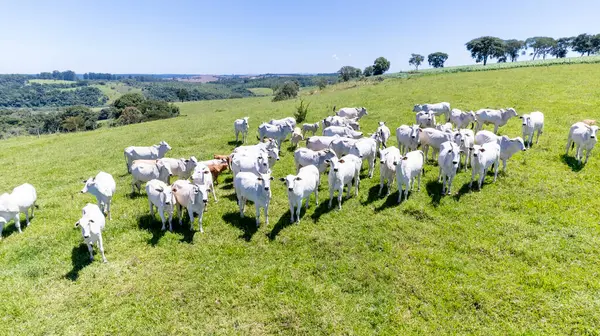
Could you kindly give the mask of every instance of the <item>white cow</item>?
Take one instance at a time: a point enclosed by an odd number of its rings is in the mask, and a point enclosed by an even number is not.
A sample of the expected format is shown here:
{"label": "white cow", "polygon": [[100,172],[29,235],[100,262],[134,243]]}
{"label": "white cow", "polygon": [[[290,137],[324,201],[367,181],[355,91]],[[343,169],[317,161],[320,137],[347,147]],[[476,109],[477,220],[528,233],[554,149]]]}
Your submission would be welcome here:
{"label": "white cow", "polygon": [[514,108],[508,108],[506,109],[495,110],[493,109],[481,109],[476,112],[476,121],[477,125],[476,130],[477,131],[481,130],[485,124],[494,124],[494,133],[497,134],[499,127],[506,125],[510,118],[518,116],[518,115]]}
{"label": "white cow", "polygon": [[295,118],[291,117],[285,117],[287,118],[279,119],[271,119],[269,122],[269,124],[277,126],[284,126],[286,123],[291,125],[293,129],[294,128],[295,128],[297,123]]}
{"label": "white cow", "polygon": [[370,138],[364,138],[357,140],[354,144],[354,146],[350,149],[349,153],[358,157],[363,161],[367,162],[369,167],[368,172],[369,178],[372,178],[374,170],[375,163],[377,152],[377,143],[374,139]]}
{"label": "white cow", "polygon": [[300,214],[303,200],[305,200],[305,206],[307,210],[309,206],[310,195],[314,192],[317,206],[319,205],[318,194],[320,179],[320,173],[317,167],[313,165],[302,167],[296,176],[292,175],[288,175],[284,178],[280,178],[286,185],[288,192],[288,198],[290,210],[290,221],[294,223],[294,209],[296,214],[296,222],[300,222]]}
{"label": "white cow", "polygon": [[248,121],[249,117],[245,117],[241,119],[236,119],[234,122],[234,129],[236,140],[236,144],[239,140],[239,135],[241,132],[242,136],[242,143],[246,143],[248,131],[249,129],[249,123]]}
{"label": "white cow", "polygon": [[244,219],[244,209],[247,201],[249,200],[255,203],[256,217],[256,226],[259,227],[260,221],[260,208],[264,208],[266,226],[269,224],[268,214],[268,210],[272,194],[271,195],[270,183],[273,178],[270,173],[262,174],[256,174],[249,172],[240,172],[233,180],[239,207],[240,215]]}
{"label": "white cow", "polygon": [[345,155],[349,154],[351,149],[358,140],[357,139],[341,138],[338,137],[332,141],[331,142],[329,146],[330,149],[334,151],[337,157],[340,158]]}
{"label": "white cow", "polygon": [[162,224],[161,230],[166,230],[165,223],[166,225],[165,210],[169,216],[168,220],[169,224],[169,231],[172,231],[172,220],[174,208],[176,201],[173,193],[171,187],[162,181],[154,179],[146,183],[146,191],[148,198],[149,207],[151,216],[154,216],[154,206],[158,209]]}
{"label": "white cow", "polygon": [[428,156],[429,147],[432,147],[432,160],[435,160],[435,155],[439,150],[442,143],[448,141],[453,141],[455,137],[458,132],[454,132],[450,133],[441,131],[431,128],[426,128],[421,131],[420,137],[420,142],[423,147],[426,160]]}
{"label": "white cow", "polygon": [[543,134],[544,122],[544,116],[542,112],[535,111],[528,114],[525,114],[520,117],[522,120],[522,135],[526,145],[530,148],[533,143],[533,137],[535,132],[537,131],[536,145],[539,141],[539,137],[542,132]]}
{"label": "white cow", "polygon": [[435,116],[433,112],[429,111],[420,111],[422,112],[417,112],[416,117],[416,124],[420,126],[421,127],[435,127],[436,123]]}
{"label": "white cow", "polygon": [[124,153],[128,173],[132,172],[131,171],[131,166],[134,160],[147,159],[156,159],[163,158],[167,151],[171,150],[171,148],[165,141],[161,141],[158,145],[155,145],[147,147],[140,147],[132,146],[125,148]]}
{"label": "white cow", "polygon": [[323,120],[323,127],[336,126],[346,126],[351,128],[356,131],[360,130],[360,125],[357,119],[350,119],[345,117],[337,116],[329,116],[324,119]]}
{"label": "white cow", "polygon": [[453,132],[453,125],[450,123],[448,122],[444,124],[437,124],[435,127],[435,129],[445,132],[449,133]]}
{"label": "white cow", "polygon": [[295,127],[291,137],[291,142],[294,148],[298,146],[298,143],[304,139],[301,128]]}
{"label": "white cow", "polygon": [[354,119],[359,120],[364,116],[368,114],[367,110],[363,107],[344,107],[346,108],[342,108],[336,112],[336,115],[350,119]]}
{"label": "white cow", "polygon": [[240,172],[266,173],[270,169],[269,164],[268,153],[260,151],[258,152],[254,152],[236,153],[232,156],[231,165],[231,169],[234,177]]}
{"label": "white cow", "polygon": [[507,160],[511,158],[515,153],[526,150],[526,147],[522,138],[518,137],[511,139],[507,136],[498,137],[497,142],[500,146],[500,159],[503,163],[503,170],[506,170]]}
{"label": "white cow", "polygon": [[450,103],[446,102],[440,102],[442,103],[428,104],[421,104],[423,105],[418,104],[414,106],[413,111],[413,112],[428,111],[434,112],[436,116],[446,115],[446,121],[448,121],[450,110]]}
{"label": "white cow", "polygon": [[577,145],[576,154],[576,158],[581,165],[581,159],[583,155],[583,151],[586,151],[586,156],[585,163],[587,164],[590,154],[595,145],[597,141],[597,136],[598,126],[590,126],[582,122],[577,122],[571,126],[569,133],[566,149],[566,155],[568,155],[569,149]]}
{"label": "white cow", "polygon": [[302,126],[303,137],[304,135],[305,137],[307,132],[312,132],[312,135],[315,135],[318,130],[320,126],[320,122],[315,122],[317,123],[308,124],[310,123],[304,123]]}
{"label": "white cow", "polygon": [[332,202],[335,191],[338,191],[338,209],[341,210],[344,185],[347,187],[347,193],[346,198],[350,197],[353,180],[355,185],[355,196],[358,196],[358,192],[360,181],[360,169],[362,161],[354,155],[349,154],[339,159],[335,158],[326,161],[330,166],[328,178],[330,198],[329,199],[329,208],[332,208]]}
{"label": "white cow", "polygon": [[314,151],[310,149],[306,148],[298,148],[294,153],[294,157],[296,168],[296,172],[298,173],[302,167],[313,165],[317,167],[320,173],[324,173],[327,167],[326,160],[327,160],[337,156],[334,151],[330,149],[326,149],[318,151]]}
{"label": "white cow", "polygon": [[276,149],[278,148],[278,144],[276,140],[272,139],[266,139],[265,141],[254,145],[250,145],[240,146],[234,149],[232,153],[238,153],[248,151],[257,151],[261,150],[263,151],[267,151],[274,148]]}
{"label": "white cow", "polygon": [[314,151],[318,151],[323,150],[329,148],[330,145],[333,140],[341,138],[338,136],[332,136],[334,137],[326,136],[313,136],[308,138],[307,139],[306,144],[306,148],[308,148]]}
{"label": "white cow", "polygon": [[208,203],[208,195],[210,190],[206,185],[202,184],[200,185],[191,183],[186,180],[176,180],[171,187],[172,192],[177,202],[180,226],[182,223],[182,217],[183,219],[182,207],[186,207],[190,221],[190,230],[194,230],[194,213],[198,214],[199,230],[202,234],[204,232],[202,224],[203,220],[203,214]]}
{"label": "white cow", "polygon": [[385,122],[381,121],[380,120],[379,125],[379,126],[376,131],[372,136],[373,137],[378,141],[378,150],[382,145],[384,149],[385,148],[387,147],[387,142],[389,139],[391,135],[390,129],[385,125]]}
{"label": "white cow", "polygon": [[[191,177],[194,184],[199,185],[204,185],[208,191],[208,192],[212,191],[213,197],[216,203],[218,201],[216,195],[213,178],[209,168],[205,165],[199,164],[195,169]],[[233,161],[232,164],[233,166]],[[233,167],[232,170],[233,172]]]}
{"label": "white cow", "polygon": [[[398,199],[398,203],[400,203],[402,199],[403,193],[405,202],[408,196],[409,191],[413,190],[415,177],[418,179],[418,192],[420,189],[420,183],[424,165],[425,155],[421,150],[417,150],[409,152],[398,161],[393,164],[396,165],[396,177],[399,194]],[[405,191],[403,186],[407,186]]]}
{"label": "white cow", "polygon": [[[471,156],[471,149],[475,143],[474,140],[474,134],[472,130],[468,129],[460,129],[456,135],[455,133],[454,142],[460,147],[461,153],[461,157],[464,157],[464,170],[466,170],[470,162]],[[460,167],[460,161],[459,164]]]}
{"label": "white cow", "polygon": [[14,219],[15,225],[19,233],[22,233],[20,222],[20,210],[18,205],[13,200],[8,193],[3,193],[5,194],[0,195],[0,239],[2,239],[2,232],[5,224],[7,223],[12,219]]}
{"label": "white cow", "polygon": [[258,130],[260,139],[269,138],[276,140],[279,149],[282,143],[287,137],[287,136],[293,132],[293,127],[290,123],[286,123],[282,125],[273,125],[264,123],[259,126]]}
{"label": "white cow", "polygon": [[87,246],[90,254],[90,260],[94,261],[93,250],[93,244],[96,242],[101,253],[103,262],[107,262],[104,251],[102,233],[105,227],[105,218],[99,207],[95,204],[88,203],[82,210],[82,217],[75,223],[75,227],[80,227],[83,239]]}
{"label": "white cow", "polygon": [[398,147],[401,153],[404,154],[409,151],[413,151],[416,150],[420,142],[420,132],[422,131],[419,126],[415,124],[412,126],[402,125],[396,129],[396,136],[398,144]]}
{"label": "white cow", "polygon": [[396,165],[393,163],[399,161],[401,157],[400,151],[396,146],[392,146],[384,149],[379,150],[380,162],[380,184],[379,195],[382,195],[384,185],[387,180],[387,195],[389,195],[395,178],[396,170]]}
{"label": "white cow", "polygon": [[142,182],[148,182],[154,179],[158,179],[168,184],[170,176],[172,176],[169,166],[165,165],[161,160],[157,160],[153,163],[141,160],[139,161],[134,161],[131,167],[132,178],[132,193],[135,193],[135,189],[137,188],[138,192],[141,191],[141,186]]}
{"label": "white cow", "polygon": [[182,179],[187,179],[190,177],[198,163],[197,159],[193,155],[188,159],[182,158],[178,159],[170,158],[166,158],[158,159],[170,168],[172,175],[177,176]]}
{"label": "white cow", "polygon": [[363,133],[361,132],[354,131],[351,127],[347,126],[330,126],[323,129],[323,136],[333,136],[337,135],[341,137],[344,137],[354,139],[358,139],[362,137]]}
{"label": "white cow", "polygon": [[81,191],[82,194],[87,192],[91,194],[96,197],[97,203],[99,207],[102,211],[107,213],[109,220],[112,220],[111,211],[111,204],[112,198],[116,190],[116,184],[114,178],[110,174],[100,171],[95,177],[91,177],[84,181],[84,186]]}
{"label": "white cow", "polygon": [[456,175],[457,171],[459,167],[461,151],[459,145],[451,141],[448,141],[441,144],[440,149],[440,153],[438,159],[439,171],[439,175],[438,182],[442,182],[443,186],[442,190],[442,194],[446,194],[450,195],[453,181]]}
{"label": "white cow", "polygon": [[476,120],[476,116],[473,111],[465,112],[458,109],[452,109],[449,115],[449,120],[456,128],[460,130],[460,129],[467,128],[469,124],[474,124]]}
{"label": "white cow", "polygon": [[496,182],[498,172],[500,156],[500,145],[494,142],[490,142],[482,145],[474,145],[472,151],[472,174],[469,186],[471,188],[476,175],[479,175],[478,184],[479,189],[481,189],[486,174],[489,168],[493,166],[495,167],[494,174],[494,182]]}
{"label": "white cow", "polygon": [[25,213],[26,219],[26,223],[29,227],[30,222],[29,220],[30,216],[28,211],[31,210],[31,218],[34,214],[35,203],[37,199],[37,195],[36,190],[31,184],[25,183],[14,188],[10,196],[13,202],[19,207],[19,212]]}

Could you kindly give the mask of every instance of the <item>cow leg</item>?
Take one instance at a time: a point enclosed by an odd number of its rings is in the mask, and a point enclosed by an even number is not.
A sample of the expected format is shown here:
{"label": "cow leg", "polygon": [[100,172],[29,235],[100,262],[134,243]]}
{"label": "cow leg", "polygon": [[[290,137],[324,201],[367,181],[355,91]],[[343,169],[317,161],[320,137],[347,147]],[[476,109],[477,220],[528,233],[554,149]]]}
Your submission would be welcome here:
{"label": "cow leg", "polygon": [[269,224],[269,220],[268,213],[269,204],[267,204],[269,203],[265,204],[264,208],[265,218],[265,224],[267,225]]}
{"label": "cow leg", "polygon": [[94,261],[93,251],[93,247],[91,243],[87,243],[88,250],[90,254],[90,261]]}
{"label": "cow leg", "polygon": [[289,199],[289,203],[290,215],[290,222],[293,223],[294,221],[294,205],[292,199]]}
{"label": "cow leg", "polygon": [[572,142],[573,141],[569,138],[567,142],[565,155],[568,155],[570,146],[571,146]]}
{"label": "cow leg", "polygon": [[190,231],[193,231],[194,229],[194,213],[190,206],[186,209],[188,210],[188,214],[190,219]]}
{"label": "cow leg", "polygon": [[372,178],[373,176],[375,164],[375,159],[374,157],[372,158],[368,158],[369,166],[369,178]]}
{"label": "cow leg", "polygon": [[471,179],[469,184],[469,188],[472,188],[472,185],[475,178],[476,173],[475,169],[472,169]]}
{"label": "cow leg", "polygon": [[[26,225],[29,226],[29,216],[28,209],[26,209],[25,212],[26,221]],[[587,163],[587,158],[586,161]],[[588,152],[589,154],[589,151]]]}
{"label": "cow leg", "polygon": [[343,193],[344,185],[342,184],[340,189],[338,191],[338,209],[341,210],[343,195]]}
{"label": "cow leg", "polygon": [[104,263],[107,263],[107,259],[106,259],[104,251],[102,235],[99,235],[97,245],[98,243],[98,247],[101,253],[102,259]]}
{"label": "cow leg", "polygon": [[[494,182],[496,182],[499,168],[499,161],[496,161],[495,164],[494,178]],[[504,163],[507,161],[503,160],[503,164]],[[505,169],[505,166],[504,167]]]}
{"label": "cow leg", "polygon": [[319,186],[318,183],[315,189],[315,194],[316,206],[319,206],[319,201],[318,194],[319,190]]}
{"label": "cow leg", "polygon": [[422,173],[420,171],[417,177],[418,182],[418,186],[417,191],[420,191],[421,177]]}
{"label": "cow leg", "polygon": [[384,175],[380,173],[380,187],[378,195],[381,196],[382,192],[383,192],[383,188],[385,180]]}
{"label": "cow leg", "polygon": [[244,218],[244,214],[245,200],[243,198],[238,196],[238,204],[240,213],[240,217],[243,218]]}
{"label": "cow leg", "polygon": [[158,211],[161,219],[162,225],[161,231],[162,229],[162,231],[166,230],[166,225],[165,227],[166,220],[164,214],[164,208],[162,207],[158,207]]}
{"label": "cow leg", "polygon": [[329,193],[330,195],[328,207],[331,209],[332,205],[332,201],[334,193],[334,190],[331,186],[329,189]]}
{"label": "cow leg", "polygon": [[111,209],[111,203],[112,199],[110,198],[109,197],[106,204],[107,214],[109,218],[109,220],[112,220]]}
{"label": "cow leg", "polygon": [[153,205],[150,199],[148,199],[149,208],[149,212],[151,216],[154,216]]}
{"label": "cow leg", "polygon": [[586,158],[584,163],[587,164],[591,151],[591,150],[589,147],[586,152]]}
{"label": "cow leg", "polygon": [[[302,199],[301,197],[297,203],[296,210],[296,222],[298,223],[300,222],[300,218],[302,206]],[[307,198],[306,203],[307,208],[308,208],[309,198],[308,200]]]}
{"label": "cow leg", "polygon": [[211,188],[211,189],[215,202],[218,202],[216,195],[215,189],[214,186],[214,181],[213,181],[210,186]]}
{"label": "cow leg", "polygon": [[200,211],[198,215],[199,229],[200,233],[204,233],[202,222],[203,220],[203,215],[204,211]]}
{"label": "cow leg", "polygon": [[256,227],[258,228],[260,224],[260,207],[258,203],[255,203],[255,208],[256,212],[255,216],[256,218]]}
{"label": "cow leg", "polygon": [[169,231],[171,232],[173,231],[172,227],[172,223],[173,213],[172,208],[170,212],[169,210],[169,220],[168,218],[169,224]]}
{"label": "cow leg", "polygon": [[494,127],[494,134],[498,134],[498,128],[499,128],[498,124],[495,124]]}
{"label": "cow leg", "polygon": [[177,208],[178,210],[179,222],[180,226],[184,225],[182,223],[183,215],[182,211],[182,207],[179,203]]}
{"label": "cow leg", "polygon": [[502,160],[503,164],[503,169],[501,170],[505,171],[506,169],[507,163],[507,159],[504,159]]}

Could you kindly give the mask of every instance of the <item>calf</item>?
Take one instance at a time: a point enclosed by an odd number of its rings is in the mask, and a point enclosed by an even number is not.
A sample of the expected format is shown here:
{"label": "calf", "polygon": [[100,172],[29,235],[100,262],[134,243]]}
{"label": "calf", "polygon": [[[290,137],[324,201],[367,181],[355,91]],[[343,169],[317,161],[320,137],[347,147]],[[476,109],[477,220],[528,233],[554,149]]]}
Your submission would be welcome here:
{"label": "calf", "polygon": [[220,162],[216,163],[207,164],[206,166],[207,166],[212,176],[212,181],[213,179],[214,184],[218,184],[218,178],[221,173],[226,170],[229,169],[229,165],[226,161],[220,160]]}
{"label": "calf", "polygon": [[290,124],[294,129],[296,126],[296,119],[292,117],[285,117],[287,118],[279,119],[271,119],[269,122],[269,124],[277,126],[282,126],[286,124]]}
{"label": "calf", "polygon": [[352,183],[354,180],[355,188],[355,196],[358,196],[358,192],[360,180],[360,169],[362,161],[354,155],[349,154],[340,159],[334,158],[326,161],[330,166],[329,174],[328,178],[330,198],[329,199],[329,208],[332,208],[332,202],[335,191],[338,191],[338,209],[341,210],[344,185],[347,187],[347,193],[346,198],[350,197]]}
{"label": "calf", "polygon": [[80,227],[83,239],[88,248],[90,255],[90,260],[94,261],[93,250],[93,244],[96,243],[101,253],[103,262],[107,262],[104,251],[102,235],[105,225],[105,218],[99,207],[95,204],[88,203],[82,210],[82,217],[75,223],[75,227]]}
{"label": "calf", "polygon": [[239,135],[241,132],[242,136],[242,143],[246,143],[248,131],[249,129],[249,125],[248,121],[249,117],[245,117],[241,119],[236,119],[234,122],[234,129],[236,140],[236,144],[239,140]]}
{"label": "calf", "polygon": [[425,111],[421,111],[416,114],[416,124],[417,124],[421,127],[435,127],[436,123],[435,116],[433,112]]}
{"label": "calf", "polygon": [[360,108],[356,107],[352,108],[347,107],[343,108],[342,108],[336,112],[336,116],[347,117],[345,118],[360,120],[363,116],[368,115],[368,114],[367,110],[363,107]]}
{"label": "calf", "polygon": [[340,138],[339,136],[332,136],[334,137],[326,136],[313,136],[306,139],[306,148],[310,149],[314,151],[318,151],[323,150],[328,148],[333,140]]}
{"label": "calf", "polygon": [[145,159],[156,159],[163,158],[167,151],[171,150],[171,148],[165,141],[161,141],[158,145],[155,145],[147,147],[140,147],[132,146],[125,148],[124,153],[128,173],[132,172],[131,171],[131,166],[134,160]]}
{"label": "calf", "polygon": [[110,174],[100,171],[95,177],[91,177],[84,181],[84,186],[80,192],[83,193],[89,193],[95,196],[99,207],[102,211],[107,213],[109,220],[112,220],[111,211],[111,204],[112,198],[116,190],[116,184],[114,178]]}
{"label": "calf", "polygon": [[340,158],[345,155],[349,154],[350,151],[354,145],[358,140],[355,139],[341,138],[342,137],[335,139],[330,143],[329,148],[334,151],[337,157]]}
{"label": "calf", "polygon": [[308,123],[304,123],[302,126],[303,137],[304,136],[305,136],[307,132],[312,132],[313,137],[314,136],[318,130],[320,126],[320,123],[318,122],[310,124]]}
{"label": "calf", "polygon": [[13,200],[8,193],[3,193],[5,194],[0,195],[0,241],[2,238],[2,233],[4,225],[13,219],[16,227],[19,233],[22,233],[20,222],[20,210],[18,204],[15,202]]}
{"label": "calf", "polygon": [[258,127],[259,137],[261,140],[265,138],[271,138],[277,141],[277,148],[281,148],[281,143],[286,139],[288,135],[292,133],[293,129],[292,125],[288,123],[281,125],[274,125],[263,123]]}
{"label": "calf", "polygon": [[401,156],[399,149],[395,146],[391,146],[384,149],[379,150],[380,162],[380,184],[379,195],[381,195],[383,191],[384,184],[387,179],[387,191],[386,195],[389,195],[395,178],[396,170],[396,165],[394,165],[394,162],[398,162],[400,160]]}
{"label": "calf", "polygon": [[597,136],[598,126],[590,126],[582,122],[577,122],[571,126],[569,133],[566,149],[566,155],[568,155],[569,149],[577,145],[576,154],[576,158],[581,165],[581,158],[583,155],[583,151],[586,151],[586,155],[585,164],[587,164],[590,154],[595,145],[597,141]]}
{"label": "calf", "polygon": [[35,203],[37,199],[37,195],[36,190],[30,183],[26,183],[19,186],[15,187],[10,195],[10,197],[15,204],[19,207],[19,212],[25,213],[26,219],[26,223],[29,227],[30,222],[29,220],[30,216],[28,211],[31,210],[31,218],[34,214]]}
{"label": "calf", "polygon": [[458,130],[465,128],[470,124],[473,126],[476,120],[476,114],[472,111],[466,112],[456,109],[452,109],[449,115],[449,120]]}
{"label": "calf", "polygon": [[[471,156],[471,149],[474,144],[474,134],[472,130],[468,129],[460,129],[456,135],[455,133],[454,141],[460,148],[461,153],[461,157],[464,157],[464,170],[466,170],[470,162]],[[459,166],[460,168],[460,161]]]}
{"label": "calf", "polygon": [[256,226],[259,227],[260,221],[260,208],[264,208],[265,218],[265,224],[269,225],[268,210],[271,199],[270,181],[274,179],[269,173],[263,174],[257,174],[249,172],[240,172],[234,179],[234,186],[236,193],[241,218],[244,218],[244,211],[247,200],[254,202],[256,211]]}
{"label": "calf", "polygon": [[451,141],[448,141],[441,144],[440,149],[440,153],[438,159],[438,163],[440,170],[438,182],[442,182],[443,186],[442,190],[442,194],[451,194],[451,189],[453,181],[456,175],[457,171],[459,167],[461,151],[459,145]]}
{"label": "calf", "polygon": [[498,172],[500,156],[500,146],[498,143],[490,142],[482,145],[474,145],[472,149],[472,174],[469,186],[471,188],[476,175],[479,175],[478,184],[479,189],[481,189],[487,170],[493,166],[495,167],[494,178],[494,182],[496,182]]}
{"label": "calf", "polygon": [[[396,169],[396,177],[399,194],[398,197],[398,203],[401,203],[403,192],[405,202],[408,196],[409,191],[412,191],[416,177],[418,180],[418,187],[417,191],[420,191],[420,185],[421,177],[423,173],[423,169],[425,157],[424,153],[419,150],[409,152],[398,161],[394,162]],[[402,187],[406,185],[406,190]]]}
{"label": "calf", "polygon": [[182,226],[182,217],[183,219],[182,207],[186,207],[190,221],[190,230],[194,230],[194,213],[198,214],[199,229],[200,233],[204,233],[202,224],[204,212],[208,202],[208,196],[210,189],[205,184],[193,184],[186,180],[177,180],[171,187],[172,192],[176,200],[178,208],[179,220],[180,225]]}
{"label": "calf", "polygon": [[292,145],[294,148],[297,147],[299,142],[303,140],[304,140],[304,138],[302,134],[302,130],[300,128],[296,127],[293,132],[291,137],[291,141]]}
{"label": "calf", "polygon": [[224,155],[214,154],[213,157],[213,159],[218,160],[225,160],[229,167],[231,164],[231,159],[230,155]]}
{"label": "calf", "polygon": [[199,164],[195,169],[191,177],[194,184],[199,185],[205,185],[208,192],[212,191],[213,197],[216,203],[218,201],[216,195],[213,178],[209,168],[205,165]]}
{"label": "calf", "polygon": [[377,144],[375,140],[371,138],[365,138],[357,140],[354,144],[354,146],[350,149],[349,153],[358,157],[363,161],[367,162],[369,167],[368,172],[370,178],[372,178],[374,170],[375,163],[377,152]]}
{"label": "calf", "polygon": [[447,102],[440,102],[442,103],[415,105],[412,112],[429,111],[433,112],[437,116],[445,115],[446,117],[446,121],[448,121],[450,110],[450,104]]}
{"label": "calf", "polygon": [[498,137],[497,142],[500,146],[500,159],[503,164],[503,170],[506,170],[507,160],[511,158],[515,153],[526,150],[526,147],[522,138],[518,137],[511,139],[506,136],[501,136],[503,137]]}
{"label": "calf", "polygon": [[506,125],[510,118],[518,116],[517,112],[512,108],[505,109],[496,110],[490,109],[481,109],[476,112],[477,131],[481,130],[485,124],[494,124],[494,133],[497,134],[499,127]]}
{"label": "calf", "polygon": [[142,182],[147,182],[151,180],[156,179],[160,180],[168,184],[170,176],[172,176],[169,166],[165,165],[161,160],[156,160],[154,163],[141,160],[139,161],[134,161],[131,168],[132,178],[133,176],[132,187],[132,193],[135,193],[135,189],[137,188],[138,192],[141,191],[141,186]]}
{"label": "calf", "polygon": [[170,158],[164,158],[158,159],[168,166],[171,171],[172,175],[177,176],[182,179],[188,179],[191,175],[195,168],[198,163],[197,159],[193,155],[188,159],[182,158],[178,159]]}
{"label": "calf", "polygon": [[383,149],[387,147],[387,142],[391,135],[390,129],[385,125],[385,122],[381,121],[380,123],[379,121],[379,126],[376,131],[372,136],[373,137],[378,141],[377,148],[378,150],[382,145]]}
{"label": "calf", "polygon": [[420,141],[420,135],[421,131],[420,126],[416,124],[412,126],[402,125],[396,129],[396,136],[398,144],[398,147],[401,153],[404,154],[409,151],[415,151],[419,145]]}
{"label": "calf", "polygon": [[451,141],[456,137],[457,132],[450,133],[441,131],[431,128],[426,128],[421,131],[420,140],[421,144],[424,148],[425,157],[427,160],[429,149],[429,147],[432,147],[432,160],[435,160],[435,154],[439,149],[442,143],[447,141]]}
{"label": "calf", "polygon": [[326,149],[319,151],[314,151],[310,149],[306,148],[298,148],[294,153],[294,157],[296,168],[296,172],[299,173],[300,169],[304,167],[312,165],[316,166],[320,173],[324,173],[327,167],[326,160],[336,157],[336,154],[330,149]]}
{"label": "calf", "polygon": [[313,192],[315,195],[316,203],[317,207],[319,205],[318,194],[320,179],[320,173],[317,167],[313,165],[302,167],[296,176],[292,175],[288,175],[280,180],[284,182],[288,190],[288,196],[290,211],[290,221],[294,223],[294,208],[296,213],[296,222],[300,222],[300,214],[303,200],[305,200],[305,206],[308,210],[310,196]]}
{"label": "calf", "polygon": [[539,141],[539,137],[542,132],[543,134],[544,122],[544,116],[542,112],[530,112],[532,113],[522,115],[520,118],[522,119],[522,135],[526,145],[531,148],[534,134],[537,130],[536,145]]}
{"label": "calf", "polygon": [[165,223],[166,223],[165,210],[169,216],[168,220],[169,224],[169,231],[172,231],[172,221],[174,206],[176,202],[171,187],[162,181],[154,179],[146,183],[146,191],[148,198],[149,207],[151,216],[154,216],[154,207],[157,208],[162,222],[162,226],[161,230],[166,230]]}
{"label": "calf", "polygon": [[357,139],[361,138],[363,133],[361,132],[354,131],[351,127],[347,126],[330,126],[324,129],[323,130],[323,136],[333,136],[337,135],[341,137],[344,137],[353,139]]}

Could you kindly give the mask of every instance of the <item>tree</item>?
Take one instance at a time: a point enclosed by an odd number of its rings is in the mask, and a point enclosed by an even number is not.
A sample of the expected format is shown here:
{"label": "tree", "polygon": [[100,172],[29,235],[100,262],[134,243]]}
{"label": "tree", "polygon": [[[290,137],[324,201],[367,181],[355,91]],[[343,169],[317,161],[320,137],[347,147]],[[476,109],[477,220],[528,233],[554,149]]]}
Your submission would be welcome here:
{"label": "tree", "polygon": [[[521,51],[526,48],[525,47],[525,42],[520,40],[513,39],[509,39],[504,41],[504,61],[505,61],[510,58],[511,62],[513,62],[517,61]],[[501,63],[501,57],[497,60]]]}
{"label": "tree", "polygon": [[448,58],[448,54],[441,52],[436,52],[428,55],[428,61],[429,65],[434,67],[435,68],[441,68],[443,67],[445,62]]}
{"label": "tree", "polygon": [[176,94],[180,101],[183,102],[189,98],[189,91],[184,88],[179,88]]}
{"label": "tree", "polygon": [[319,78],[318,78],[316,83],[318,86],[320,90],[321,90],[325,89],[328,84],[328,80],[326,78],[322,77],[321,77]]}
{"label": "tree", "polygon": [[295,98],[297,97],[299,90],[299,85],[297,82],[293,81],[287,81],[284,83],[278,88],[274,98],[273,97],[273,101],[278,101],[290,99]]}
{"label": "tree", "polygon": [[532,48],[533,50],[532,54],[534,61],[536,57],[542,56],[543,59],[545,59],[546,55],[551,53],[552,49],[556,46],[556,41],[551,37],[532,37],[527,39],[526,39],[525,43],[527,48]]}
{"label": "tree", "polygon": [[121,125],[127,125],[141,122],[143,118],[143,116],[140,110],[139,110],[135,107],[126,107],[123,111],[117,122]]}
{"label": "tree", "polygon": [[374,71],[374,67],[372,66],[368,66],[363,70],[363,74],[365,77],[369,77],[373,75]]}
{"label": "tree", "polygon": [[496,37],[488,36],[484,36],[472,40],[466,43],[466,49],[471,52],[471,57],[474,58],[477,63],[483,62],[484,67],[487,63],[487,60],[495,58],[497,59],[502,57],[505,53],[505,46],[504,41]]}
{"label": "tree", "polygon": [[145,100],[144,96],[140,93],[127,93],[117,99],[113,104],[114,107],[120,110],[123,110],[124,108],[132,106],[135,107],[139,106]]}
{"label": "tree", "polygon": [[550,53],[553,56],[557,58],[563,58],[567,56],[568,50],[571,45],[572,41],[572,38],[560,38],[556,40],[556,44],[551,48]]}
{"label": "tree", "polygon": [[360,76],[362,72],[360,69],[350,66],[344,66],[338,70],[338,73],[342,81],[347,81],[351,79],[360,77]]}
{"label": "tree", "polygon": [[591,37],[592,53],[596,53],[600,52],[600,34],[598,34]]}
{"label": "tree", "polygon": [[579,36],[573,38],[571,44],[572,50],[579,53],[583,56],[586,54],[589,56],[593,51],[592,36],[584,33],[584,34],[577,35]]}
{"label": "tree", "polygon": [[62,128],[69,132],[77,131],[83,129],[85,126],[85,120],[80,116],[72,116],[74,117],[69,117],[65,119],[62,123]]}
{"label": "tree", "polygon": [[296,120],[298,123],[303,122],[306,118],[308,112],[308,108],[310,104],[311,103],[304,105],[304,101],[302,100],[301,99],[301,103],[297,108],[296,106],[296,111],[294,114],[294,116]]}
{"label": "tree", "polygon": [[385,58],[383,57],[379,57],[374,61],[373,70],[373,75],[380,75],[384,73],[389,70],[390,66],[390,62]]}
{"label": "tree", "polygon": [[409,65],[414,65],[417,71],[418,71],[418,68],[424,60],[424,56],[423,56],[419,54],[413,54],[415,53],[411,54],[411,58],[409,60]]}

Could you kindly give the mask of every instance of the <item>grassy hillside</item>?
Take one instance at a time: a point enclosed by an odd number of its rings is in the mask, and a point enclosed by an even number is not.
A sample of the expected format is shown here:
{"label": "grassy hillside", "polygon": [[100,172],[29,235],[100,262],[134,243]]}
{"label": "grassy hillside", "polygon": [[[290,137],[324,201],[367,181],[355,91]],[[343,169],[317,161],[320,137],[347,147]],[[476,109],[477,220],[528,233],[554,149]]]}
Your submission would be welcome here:
{"label": "grassy hillside", "polygon": [[[396,206],[397,190],[388,198],[378,198],[378,165],[373,179],[362,179],[360,195],[345,202],[341,211],[327,209],[328,187],[323,176],[319,206],[312,205],[299,225],[290,225],[288,205],[283,185],[274,182],[269,224],[255,229],[253,206],[248,207],[245,220],[239,218],[229,174],[222,176],[217,190],[219,203],[211,202],[204,218],[205,233],[189,232],[186,224],[173,233],[160,231],[160,221],[149,217],[146,197],[131,197],[122,151],[129,144],[149,145],[165,139],[173,148],[168,156],[210,158],[213,153],[229,153],[233,148],[232,120],[249,115],[253,132],[261,121],[291,115],[297,101],[272,103],[269,97],[183,103],[180,118],[76,134],[12,139],[1,142],[0,184],[5,192],[26,181],[37,186],[40,207],[31,225],[18,235],[12,223],[6,228],[0,246],[0,282],[2,286],[0,334],[375,334],[595,334],[600,324],[598,266],[600,262],[599,208],[600,148],[582,170],[563,156],[568,127],[574,122],[586,118],[600,119],[600,65],[574,65],[438,75],[407,79],[392,79],[376,84],[330,88],[303,98],[310,103],[309,122],[325,117],[333,106],[367,106],[369,113],[361,125],[368,133],[383,119],[392,127],[415,120],[411,109],[414,103],[448,101],[460,109],[513,106],[520,112],[539,110],[546,114],[546,128],[539,144],[529,151],[516,154],[496,183],[488,176],[482,191],[470,192],[466,186],[471,173],[460,173],[454,182],[454,196],[439,197],[438,166],[428,165],[420,191],[412,194],[408,201]],[[117,195],[113,201],[113,221],[108,222],[104,237],[108,264],[90,262],[79,231],[73,227],[82,207],[94,198],[78,194],[82,180],[101,170],[111,173],[117,181]],[[284,143],[282,160],[274,167],[275,178],[293,172],[293,156]],[[499,132],[513,136],[520,135],[520,121],[513,120]]]}

